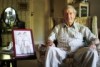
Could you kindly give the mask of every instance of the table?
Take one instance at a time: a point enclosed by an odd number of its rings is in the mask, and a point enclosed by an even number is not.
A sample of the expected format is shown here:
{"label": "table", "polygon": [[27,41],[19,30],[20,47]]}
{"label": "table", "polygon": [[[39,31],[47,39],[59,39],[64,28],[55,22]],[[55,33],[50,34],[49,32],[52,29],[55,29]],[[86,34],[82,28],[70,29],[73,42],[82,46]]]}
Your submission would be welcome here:
{"label": "table", "polygon": [[28,56],[23,58],[16,58],[14,55],[13,49],[12,51],[3,51],[2,48],[4,47],[1,47],[0,50],[0,58],[1,66],[0,67],[3,67],[5,64],[6,62],[6,66],[9,67],[17,67],[17,60],[29,60],[36,59],[36,55],[32,56]]}
{"label": "table", "polygon": [[17,67],[17,62],[14,56],[12,51],[2,51],[2,48],[0,48],[0,60],[1,64],[0,67],[3,67],[5,64],[5,62],[7,67],[13,66],[11,67]]}

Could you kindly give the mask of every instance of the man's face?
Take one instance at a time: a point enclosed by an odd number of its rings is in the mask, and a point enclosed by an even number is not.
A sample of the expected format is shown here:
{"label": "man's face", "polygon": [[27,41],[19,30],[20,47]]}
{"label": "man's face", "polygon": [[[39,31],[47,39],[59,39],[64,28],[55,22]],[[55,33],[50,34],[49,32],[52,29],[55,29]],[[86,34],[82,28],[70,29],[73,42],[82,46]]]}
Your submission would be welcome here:
{"label": "man's face", "polygon": [[73,9],[71,8],[64,10],[64,19],[66,23],[67,21],[67,24],[73,24],[74,20],[76,15]]}

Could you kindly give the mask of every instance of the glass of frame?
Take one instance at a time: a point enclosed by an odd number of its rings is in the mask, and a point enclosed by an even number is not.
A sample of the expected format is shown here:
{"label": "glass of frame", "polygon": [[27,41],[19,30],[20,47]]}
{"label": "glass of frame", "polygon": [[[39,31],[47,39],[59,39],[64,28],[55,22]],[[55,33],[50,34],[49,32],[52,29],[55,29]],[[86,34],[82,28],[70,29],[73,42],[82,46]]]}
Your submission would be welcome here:
{"label": "glass of frame", "polygon": [[15,29],[12,31],[13,35],[13,39],[14,51],[15,58],[16,56],[17,58],[20,57],[26,57],[35,55],[34,45],[33,40],[32,32],[31,29]]}
{"label": "glass of frame", "polygon": [[81,6],[81,16],[83,17],[88,16],[87,10],[87,6]]}

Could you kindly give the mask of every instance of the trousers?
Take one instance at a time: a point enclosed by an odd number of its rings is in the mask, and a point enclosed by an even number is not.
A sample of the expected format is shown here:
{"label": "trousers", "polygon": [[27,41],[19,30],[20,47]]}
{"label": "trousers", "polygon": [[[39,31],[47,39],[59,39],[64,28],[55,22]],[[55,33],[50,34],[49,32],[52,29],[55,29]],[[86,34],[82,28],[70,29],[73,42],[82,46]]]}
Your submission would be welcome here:
{"label": "trousers", "polygon": [[[83,48],[79,48],[74,54],[73,58],[75,61],[74,62],[79,64],[74,67],[96,67],[96,64],[98,60],[98,53],[96,49],[92,49],[88,47],[81,47]],[[62,62],[65,58],[66,60],[69,53],[66,51],[57,47],[51,46],[49,47],[48,48],[48,49],[46,53],[45,62],[45,67],[59,67],[60,64],[62,64]]]}

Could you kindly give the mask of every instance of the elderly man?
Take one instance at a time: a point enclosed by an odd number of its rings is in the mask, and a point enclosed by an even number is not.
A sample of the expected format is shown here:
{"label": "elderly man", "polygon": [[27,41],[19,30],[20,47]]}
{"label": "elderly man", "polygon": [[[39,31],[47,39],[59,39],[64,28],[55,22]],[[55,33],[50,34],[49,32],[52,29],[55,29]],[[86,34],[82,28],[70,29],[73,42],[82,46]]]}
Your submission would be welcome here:
{"label": "elderly man", "polygon": [[[47,43],[48,49],[46,54],[45,63],[45,67],[59,67],[59,63],[60,65],[65,58],[67,59],[67,56],[71,54],[73,54],[75,62],[77,62],[79,67],[96,67],[96,64],[98,60],[98,54],[96,48],[97,44],[99,44],[99,41],[97,37],[92,33],[91,32],[88,27],[84,26],[79,24],[74,21],[76,16],[76,11],[73,6],[69,5],[65,7],[63,11],[63,14],[64,18],[62,23],[57,25],[52,31],[48,39]],[[83,47],[85,46],[84,39],[84,38],[88,41],[88,45],[87,46],[89,47]],[[57,47],[53,46],[56,45],[52,42],[55,40],[59,41],[58,42]]]}

